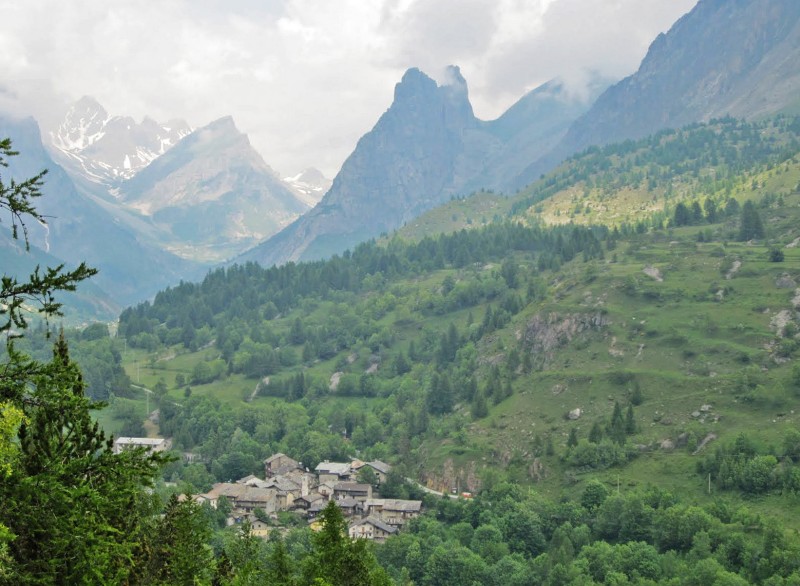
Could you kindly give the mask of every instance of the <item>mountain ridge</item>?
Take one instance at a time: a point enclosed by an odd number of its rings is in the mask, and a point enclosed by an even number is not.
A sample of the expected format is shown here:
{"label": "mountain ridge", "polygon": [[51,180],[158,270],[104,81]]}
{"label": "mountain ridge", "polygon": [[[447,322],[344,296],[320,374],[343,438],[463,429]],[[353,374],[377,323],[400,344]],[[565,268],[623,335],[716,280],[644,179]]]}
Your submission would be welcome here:
{"label": "mountain ridge", "polygon": [[606,90],[588,111],[575,120],[564,137],[549,153],[533,162],[515,181],[517,188],[526,185],[551,169],[565,158],[590,146],[644,137],[664,128],[677,128],[693,122],[703,122],[728,115],[745,119],[762,117],[800,106],[797,93],[800,86],[800,4],[791,0],[733,1],[701,0],[691,11],[682,17],[665,33],[660,34],[651,44],[637,71]]}
{"label": "mountain ridge", "polygon": [[138,124],[131,117],[108,114],[104,107],[95,99],[89,96],[84,96],[70,106],[58,127],[49,132],[51,154],[63,165],[73,171],[84,175],[94,182],[113,188],[120,182],[130,178],[193,131],[183,120],[173,120],[165,124],[160,124],[147,116]]}
{"label": "mountain ridge", "polygon": [[502,117],[495,121],[483,121],[476,118],[469,100],[468,86],[458,67],[449,66],[445,82],[440,85],[417,68],[409,68],[395,86],[392,103],[370,131],[363,136],[334,179],[331,187],[316,207],[275,236],[240,257],[236,261],[253,260],[267,265],[300,260],[314,260],[342,252],[360,242],[396,228],[427,210],[452,198],[484,187],[497,188],[524,168],[534,153],[541,154],[555,142],[571,120],[589,105],[573,98],[570,102],[562,84],[552,82],[526,95]]}

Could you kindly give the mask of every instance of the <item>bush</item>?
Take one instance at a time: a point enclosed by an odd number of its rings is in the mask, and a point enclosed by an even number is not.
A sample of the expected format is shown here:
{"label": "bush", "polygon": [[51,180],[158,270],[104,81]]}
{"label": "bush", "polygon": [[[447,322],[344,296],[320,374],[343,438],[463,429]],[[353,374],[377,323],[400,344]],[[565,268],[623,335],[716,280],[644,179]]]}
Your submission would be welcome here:
{"label": "bush", "polygon": [[784,252],[780,248],[774,247],[769,250],[768,257],[769,261],[775,263],[784,262]]}

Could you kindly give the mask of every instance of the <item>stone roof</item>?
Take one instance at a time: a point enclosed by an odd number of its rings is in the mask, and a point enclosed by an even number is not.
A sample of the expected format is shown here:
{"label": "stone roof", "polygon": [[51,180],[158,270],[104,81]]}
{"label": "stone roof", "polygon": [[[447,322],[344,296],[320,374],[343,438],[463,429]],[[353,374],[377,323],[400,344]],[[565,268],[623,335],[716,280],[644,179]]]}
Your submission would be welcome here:
{"label": "stone roof", "polygon": [[370,516],[352,524],[351,527],[354,527],[367,524],[370,524],[379,529],[385,532],[390,534],[397,533],[398,529],[389,525],[381,520],[377,518]]}
{"label": "stone roof", "polygon": [[322,511],[327,505],[328,501],[321,499],[312,502],[309,508],[309,513],[313,513]]}
{"label": "stone roof", "polygon": [[414,512],[420,512],[423,501],[415,500],[389,499],[367,499],[364,504],[365,507],[379,507],[383,510],[391,511]]}
{"label": "stone roof", "polygon": [[280,458],[289,457],[282,453],[276,453],[269,457],[264,460],[264,464],[268,464]]}
{"label": "stone roof", "polygon": [[154,438],[132,437],[119,437],[114,440],[115,445],[149,446],[152,447],[159,446],[165,443],[167,440],[163,438]]}
{"label": "stone roof", "polygon": [[268,502],[274,498],[274,491],[266,489],[254,487],[246,487],[245,491],[235,498],[237,501],[256,502]]}
{"label": "stone roof", "polygon": [[365,464],[370,466],[376,470],[384,474],[388,474],[392,466],[381,461],[374,461],[368,462]]}
{"label": "stone roof", "polygon": [[371,489],[371,485],[351,482],[339,482],[335,484],[334,489],[336,491],[343,492],[341,491],[350,492],[369,492]]}
{"label": "stone roof", "polygon": [[299,491],[301,488],[300,484],[288,478],[281,476],[277,476],[267,481],[266,486],[273,486],[280,490],[289,492],[294,491]]}
{"label": "stone roof", "polygon": [[254,480],[258,480],[258,476],[257,478],[256,476],[251,474],[245,477],[238,479],[236,482],[240,484],[245,484],[250,481],[256,479]]}
{"label": "stone roof", "polygon": [[237,498],[239,494],[243,493],[246,490],[246,486],[242,484],[228,483],[215,483],[210,491],[209,491],[203,495],[212,500],[223,496],[229,498]]}
{"label": "stone roof", "polygon": [[317,465],[315,469],[318,473],[333,474],[340,476],[350,475],[351,471],[351,463],[323,462]]}

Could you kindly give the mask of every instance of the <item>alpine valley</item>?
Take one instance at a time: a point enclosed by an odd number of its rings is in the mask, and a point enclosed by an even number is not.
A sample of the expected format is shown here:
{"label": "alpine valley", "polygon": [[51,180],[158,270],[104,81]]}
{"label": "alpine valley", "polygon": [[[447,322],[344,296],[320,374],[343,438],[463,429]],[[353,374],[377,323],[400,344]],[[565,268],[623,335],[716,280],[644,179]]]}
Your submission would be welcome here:
{"label": "alpine valley", "polygon": [[[782,585],[800,584],[800,9],[796,0],[702,0],[653,43],[636,73],[619,81],[594,76],[582,93],[557,78],[528,93],[495,121],[475,117],[462,71],[451,65],[440,83],[413,67],[396,83],[392,103],[329,182],[315,169],[283,179],[263,161],[229,117],[201,127],[111,117],[91,98],[79,101],[44,142],[35,121],[3,119],[0,134],[14,139],[8,170],[20,180],[48,167],[41,207],[49,222],[30,225],[31,253],[5,233],[0,254],[15,273],[39,263],[90,261],[101,273],[66,300],[73,316],[115,316],[63,332],[51,364],[64,360],[67,345],[81,368],[68,387],[107,405],[94,414],[99,426],[132,445],[169,446],[172,455],[139,505],[130,554],[112,568],[128,583],[328,585]],[[0,485],[0,503],[25,502],[16,509],[0,504],[0,527],[21,536],[6,547],[20,576],[60,576],[58,565],[34,566],[37,539],[69,561],[68,541],[21,498],[42,456],[25,436],[47,426],[38,419],[21,432],[19,464]],[[46,327],[36,324],[15,346],[41,362],[53,356]]]}

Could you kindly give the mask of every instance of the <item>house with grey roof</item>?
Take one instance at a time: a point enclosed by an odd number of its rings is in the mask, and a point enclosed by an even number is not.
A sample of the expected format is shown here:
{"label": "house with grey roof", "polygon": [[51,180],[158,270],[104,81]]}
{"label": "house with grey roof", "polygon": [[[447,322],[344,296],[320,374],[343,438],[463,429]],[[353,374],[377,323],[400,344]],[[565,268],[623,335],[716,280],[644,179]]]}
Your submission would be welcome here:
{"label": "house with grey roof", "polygon": [[352,476],[352,469],[350,463],[327,462],[327,461],[318,464],[315,469],[320,483],[350,481]]}
{"label": "house with grey roof", "polygon": [[351,538],[359,538],[372,540],[381,543],[388,537],[397,533],[397,529],[377,518],[373,517],[367,517],[350,525],[348,533]]}
{"label": "house with grey roof", "polygon": [[113,450],[116,455],[124,450],[138,448],[140,447],[153,452],[168,451],[171,447],[171,440],[164,438],[121,437],[114,439],[114,445]]}
{"label": "house with grey roof", "polygon": [[338,501],[343,498],[352,498],[358,501],[363,502],[372,497],[372,486],[369,484],[365,484],[350,482],[339,482],[334,485],[334,489],[333,498]]}
{"label": "house with grey roof", "polygon": [[283,475],[295,470],[302,470],[299,462],[283,453],[278,453],[269,457],[264,460],[265,474],[267,478],[279,475]]}
{"label": "house with grey roof", "polygon": [[395,527],[401,527],[410,520],[417,517],[421,514],[422,501],[416,500],[388,499],[368,499],[363,503],[362,508],[365,515],[376,517]]}

